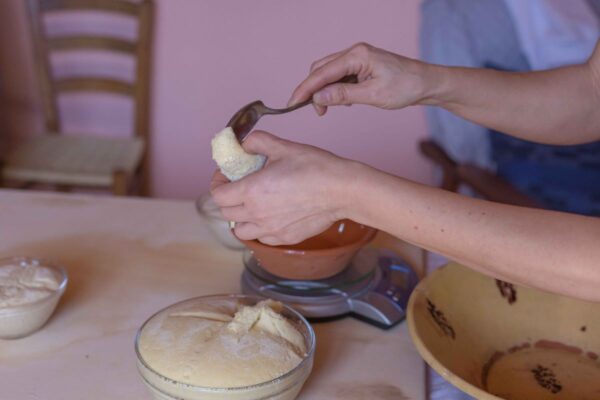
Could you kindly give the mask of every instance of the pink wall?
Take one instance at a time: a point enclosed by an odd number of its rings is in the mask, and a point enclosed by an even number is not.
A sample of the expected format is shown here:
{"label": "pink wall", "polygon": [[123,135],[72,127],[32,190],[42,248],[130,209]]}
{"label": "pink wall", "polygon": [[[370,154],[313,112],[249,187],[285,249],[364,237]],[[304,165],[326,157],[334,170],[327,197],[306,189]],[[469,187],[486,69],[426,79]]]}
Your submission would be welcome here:
{"label": "pink wall", "polygon": [[[158,0],[154,68],[152,130],[153,140],[151,152],[155,196],[176,198],[193,198],[207,189],[208,181],[215,167],[210,157],[210,139],[240,106],[258,98],[275,107],[284,106],[293,88],[305,76],[312,60],[362,40],[410,56],[417,56],[419,0],[381,0],[373,1],[343,0],[284,2],[276,0],[241,1]],[[380,168],[415,180],[430,182],[430,165],[417,154],[415,142],[426,134],[422,109],[414,108],[392,112],[357,106],[347,108],[333,109],[323,118],[319,118],[309,108],[286,116],[266,118],[258,127],[290,139],[316,145],[344,156],[361,160]],[[39,130],[39,111],[32,82],[24,16],[20,0],[2,1],[0,7],[1,23],[0,73],[3,80],[0,92],[3,110],[2,126],[13,136],[21,130]]]}

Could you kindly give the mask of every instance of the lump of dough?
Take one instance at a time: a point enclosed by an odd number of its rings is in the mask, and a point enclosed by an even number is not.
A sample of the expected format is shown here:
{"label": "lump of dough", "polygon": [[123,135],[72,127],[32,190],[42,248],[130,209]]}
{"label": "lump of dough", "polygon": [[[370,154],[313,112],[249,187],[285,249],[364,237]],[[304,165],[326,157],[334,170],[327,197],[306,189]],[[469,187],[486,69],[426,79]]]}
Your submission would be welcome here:
{"label": "lump of dough", "polygon": [[296,353],[301,357],[305,354],[306,348],[302,334],[284,317],[280,313],[283,309],[280,303],[270,300],[266,300],[259,303],[255,306],[247,306],[241,307],[227,327],[232,333],[242,334],[246,333],[253,329],[268,333],[274,337],[278,337],[292,345]]}
{"label": "lump of dough", "polygon": [[60,284],[60,280],[52,270],[43,266],[33,264],[29,264],[24,267],[16,264],[10,264],[0,267],[0,308],[16,306],[35,302],[50,296],[59,289]]}
{"label": "lump of dough", "polygon": [[221,171],[226,177],[232,181],[238,180],[251,173],[260,170],[264,165],[267,158],[263,155],[256,155],[246,153],[237,140],[231,127],[227,127],[220,132],[213,138],[211,143],[212,151],[212,157],[218,165]]}
{"label": "lump of dough", "polygon": [[269,300],[262,301],[253,306],[236,304],[237,310],[229,312],[218,304],[206,304],[209,300],[200,299],[193,305],[179,305],[162,311],[151,319],[142,330],[139,341],[139,348],[142,359],[155,371],[169,379],[192,385],[217,388],[225,388],[249,386],[273,380],[296,368],[307,355],[307,348],[302,333],[282,314],[283,307],[280,303]]}

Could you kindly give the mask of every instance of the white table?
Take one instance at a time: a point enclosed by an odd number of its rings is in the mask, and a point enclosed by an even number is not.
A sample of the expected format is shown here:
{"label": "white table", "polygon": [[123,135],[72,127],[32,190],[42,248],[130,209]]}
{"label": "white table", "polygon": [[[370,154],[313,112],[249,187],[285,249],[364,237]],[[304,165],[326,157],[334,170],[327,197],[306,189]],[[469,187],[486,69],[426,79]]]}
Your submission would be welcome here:
{"label": "white table", "polygon": [[[240,292],[241,253],[227,250],[215,241],[195,211],[192,202],[168,201],[84,196],[0,190],[0,256],[22,255],[45,258],[66,267],[70,280],[67,290],[54,315],[43,329],[29,337],[13,341],[0,341],[0,398],[9,400],[149,399],[137,374],[133,344],[136,331],[146,318],[159,309],[183,299],[201,295]],[[299,399],[425,399],[424,364],[411,343],[405,322],[387,332],[350,318],[314,325],[318,341],[314,370]]]}

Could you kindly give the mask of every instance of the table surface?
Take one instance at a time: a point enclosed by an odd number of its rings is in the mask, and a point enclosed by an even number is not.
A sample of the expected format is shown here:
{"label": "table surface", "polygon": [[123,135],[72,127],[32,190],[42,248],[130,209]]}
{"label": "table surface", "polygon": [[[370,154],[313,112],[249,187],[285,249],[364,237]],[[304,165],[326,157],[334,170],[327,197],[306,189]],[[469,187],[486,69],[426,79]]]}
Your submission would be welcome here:
{"label": "table surface", "polygon": [[[240,292],[241,253],[226,249],[214,240],[204,223],[197,215],[192,202],[87,196],[0,190],[0,257],[23,255],[43,258],[65,266],[70,280],[67,290],[53,316],[43,329],[26,338],[10,341],[0,340],[0,398],[9,400],[144,399],[150,398],[137,374],[133,344],[136,330],[154,312],[177,301],[201,295]],[[318,339],[314,369],[299,399],[374,399],[425,400],[425,366],[409,339],[406,322],[386,332],[350,317],[332,322],[313,324]]]}

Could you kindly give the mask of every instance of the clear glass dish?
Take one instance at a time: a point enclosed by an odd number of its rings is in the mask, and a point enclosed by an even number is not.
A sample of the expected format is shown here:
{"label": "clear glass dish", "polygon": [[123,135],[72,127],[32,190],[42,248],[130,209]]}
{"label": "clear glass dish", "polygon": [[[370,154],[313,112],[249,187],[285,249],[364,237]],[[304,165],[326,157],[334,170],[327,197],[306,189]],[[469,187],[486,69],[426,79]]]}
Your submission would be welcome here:
{"label": "clear glass dish", "polygon": [[40,329],[49,320],[66,288],[68,282],[68,278],[66,272],[62,267],[56,266],[42,260],[26,257],[11,257],[9,258],[0,259],[0,267],[8,265],[15,265],[24,267],[31,265],[42,266],[49,269],[53,272],[60,283],[57,290],[45,297],[30,303],[11,306],[4,306],[0,307],[0,339],[18,339],[29,335]]}
{"label": "clear glass dish", "polygon": [[230,249],[235,250],[242,250],[246,248],[246,246],[236,238],[231,229],[230,224],[221,214],[219,208],[215,203],[209,193],[207,193],[199,198],[196,202],[196,208],[200,215],[207,223],[212,233],[221,244]]}
{"label": "clear glass dish", "polygon": [[295,368],[283,375],[270,381],[248,386],[226,388],[204,387],[176,381],[157,372],[145,362],[140,352],[139,343],[145,326],[157,316],[194,304],[217,304],[235,309],[235,304],[254,305],[265,299],[259,297],[233,294],[231,295],[214,295],[194,298],[177,303],[159,311],[148,319],[139,330],[136,336],[135,343],[138,370],[145,384],[155,400],[292,400],[296,398],[312,369],[316,342],[314,331],[304,317],[290,307],[285,306],[281,314],[298,329],[304,338],[307,350],[307,355]]}

